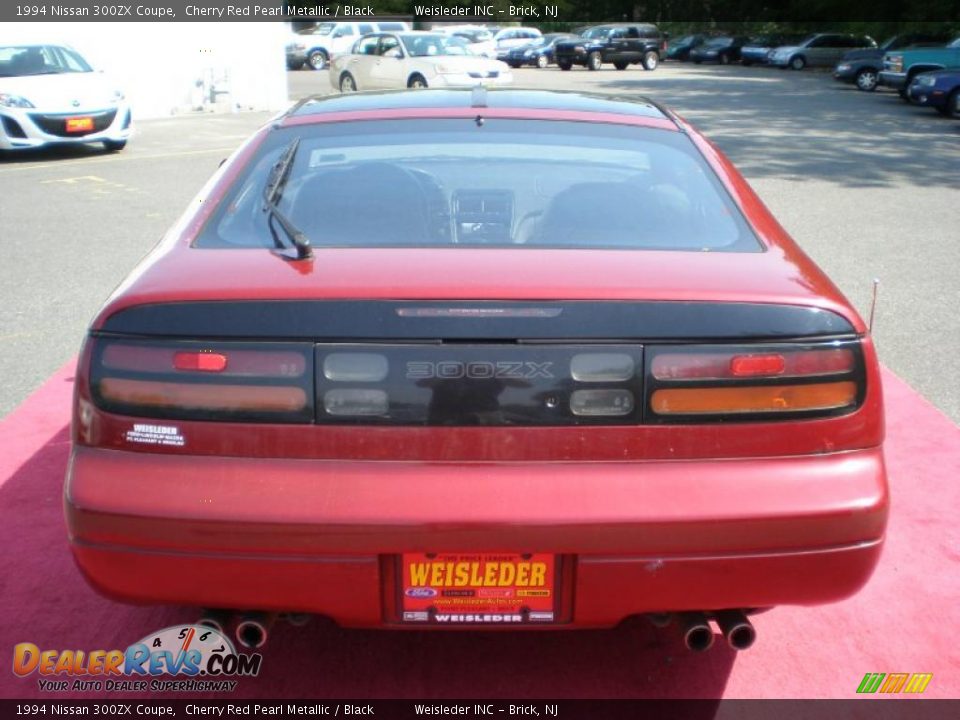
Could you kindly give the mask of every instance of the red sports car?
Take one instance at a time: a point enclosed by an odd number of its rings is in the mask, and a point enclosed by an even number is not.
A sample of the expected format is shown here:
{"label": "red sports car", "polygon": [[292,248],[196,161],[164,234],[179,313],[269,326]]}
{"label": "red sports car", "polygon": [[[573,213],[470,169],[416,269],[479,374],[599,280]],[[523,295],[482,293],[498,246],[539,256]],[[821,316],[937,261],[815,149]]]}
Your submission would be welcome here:
{"label": "red sports car", "polygon": [[[566,93],[479,90],[366,94],[304,101],[260,130],[225,163],[167,237],[115,293],[92,324],[80,359],[65,500],[70,539],[78,565],[94,587],[111,597],[138,603],[188,604],[228,612],[319,613],[345,626],[405,628],[579,628],[612,626],[636,614],[675,623],[692,649],[710,646],[713,619],[734,648],[748,647],[755,636],[748,614],[774,605],[827,603],[848,597],[867,581],[880,555],[888,511],[881,387],[875,350],[863,321],[838,290],[788,236],[728,160],[684,120],[654,103]],[[237,633],[247,646],[263,642],[264,622]]]}

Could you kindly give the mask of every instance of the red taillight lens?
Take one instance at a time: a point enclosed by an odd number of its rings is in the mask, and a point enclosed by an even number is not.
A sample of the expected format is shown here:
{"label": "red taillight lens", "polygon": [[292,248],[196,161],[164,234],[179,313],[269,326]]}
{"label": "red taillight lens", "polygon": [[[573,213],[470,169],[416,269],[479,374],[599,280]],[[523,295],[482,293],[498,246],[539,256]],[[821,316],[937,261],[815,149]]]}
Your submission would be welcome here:
{"label": "red taillight lens", "polygon": [[785,368],[785,358],[779,354],[770,354],[766,355],[742,355],[733,357],[730,362],[730,372],[737,377],[770,376],[774,376],[782,374]]}
{"label": "red taillight lens", "polygon": [[173,366],[176,370],[185,371],[213,372],[218,373],[223,372],[227,367],[227,358],[223,353],[201,352],[175,352],[173,358]]}
{"label": "red taillight lens", "polygon": [[113,342],[103,347],[101,358],[102,366],[109,369],[151,373],[187,372],[220,373],[229,376],[273,377],[278,378],[303,376],[308,365],[303,352],[267,349],[255,350],[223,344],[187,350],[178,350],[175,344],[163,346]]}
{"label": "red taillight lens", "polygon": [[648,407],[652,421],[664,422],[666,418],[740,418],[764,414],[777,415],[799,414],[804,417],[850,411],[855,408],[863,394],[864,375],[861,366],[859,346],[856,341],[843,341],[820,345],[741,346],[737,347],[700,346],[650,347],[648,365]]}
{"label": "red taillight lens", "polygon": [[796,377],[826,375],[851,371],[854,367],[854,354],[852,349],[845,347],[836,348],[783,350],[767,353],[750,352],[743,349],[720,352],[698,347],[675,351],[666,351],[655,354],[651,363],[651,374],[655,380],[690,380],[733,379],[745,377]]}
{"label": "red taillight lens", "polygon": [[283,422],[310,422],[313,418],[313,346],[305,343],[268,343],[161,341],[95,339],[90,376],[93,399],[98,407],[113,413],[136,416],[212,420]]}

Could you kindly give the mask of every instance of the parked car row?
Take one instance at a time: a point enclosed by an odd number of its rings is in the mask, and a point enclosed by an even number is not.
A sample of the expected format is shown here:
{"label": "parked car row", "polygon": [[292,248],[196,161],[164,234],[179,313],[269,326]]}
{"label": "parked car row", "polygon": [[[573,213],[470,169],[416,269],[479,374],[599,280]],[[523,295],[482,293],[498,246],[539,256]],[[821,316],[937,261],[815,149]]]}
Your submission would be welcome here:
{"label": "parked car row", "polygon": [[846,54],[835,67],[834,76],[838,80],[854,83],[861,91],[874,91],[879,83],[879,75],[883,67],[883,57],[892,51],[909,47],[932,46],[943,46],[951,39],[948,33],[913,33],[892,36],[875,48],[852,51]]}
{"label": "parked car row", "polygon": [[881,70],[878,75],[878,84],[896,90],[904,100],[914,104],[932,107],[943,115],[960,119],[960,35],[948,43],[939,46],[923,45],[918,44],[886,53],[883,57]]}

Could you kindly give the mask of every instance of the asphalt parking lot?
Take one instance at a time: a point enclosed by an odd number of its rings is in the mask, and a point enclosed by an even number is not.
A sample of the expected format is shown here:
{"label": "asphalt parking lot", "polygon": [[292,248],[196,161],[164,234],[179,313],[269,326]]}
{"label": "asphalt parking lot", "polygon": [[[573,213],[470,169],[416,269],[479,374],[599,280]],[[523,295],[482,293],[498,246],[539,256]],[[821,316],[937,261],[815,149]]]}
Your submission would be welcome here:
{"label": "asphalt parking lot", "polygon": [[[960,419],[960,315],[954,310],[960,298],[960,217],[960,123],[939,117],[929,109],[905,106],[892,92],[861,93],[823,73],[665,63],[654,73],[634,67],[620,73],[609,67],[600,72],[522,69],[516,72],[517,86],[610,93],[630,97],[647,95],[672,107],[703,130],[734,161],[791,234],[820,263],[865,316],[869,313],[872,278],[881,278],[875,333],[882,361],[955,421]],[[162,235],[221,160],[269,115],[265,113],[190,116],[142,122],[126,152],[106,156],[97,149],[75,148],[0,159],[4,252],[0,281],[0,373],[4,379],[0,400],[0,417],[7,414],[78,350],[87,323],[112,290]],[[332,92],[326,72],[288,72],[291,99]]]}

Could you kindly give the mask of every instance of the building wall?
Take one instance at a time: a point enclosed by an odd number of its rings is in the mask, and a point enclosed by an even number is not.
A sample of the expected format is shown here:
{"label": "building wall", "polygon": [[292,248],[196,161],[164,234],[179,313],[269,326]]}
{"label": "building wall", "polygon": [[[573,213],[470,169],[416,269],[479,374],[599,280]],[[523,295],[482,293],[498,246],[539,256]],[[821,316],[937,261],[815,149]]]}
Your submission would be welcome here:
{"label": "building wall", "polygon": [[96,69],[106,71],[129,98],[136,118],[156,118],[191,112],[234,112],[242,110],[282,110],[288,102],[284,48],[290,29],[283,22],[130,22],[44,22],[0,25],[0,41],[52,41],[71,45],[83,54]]}

